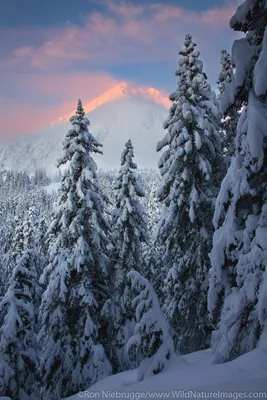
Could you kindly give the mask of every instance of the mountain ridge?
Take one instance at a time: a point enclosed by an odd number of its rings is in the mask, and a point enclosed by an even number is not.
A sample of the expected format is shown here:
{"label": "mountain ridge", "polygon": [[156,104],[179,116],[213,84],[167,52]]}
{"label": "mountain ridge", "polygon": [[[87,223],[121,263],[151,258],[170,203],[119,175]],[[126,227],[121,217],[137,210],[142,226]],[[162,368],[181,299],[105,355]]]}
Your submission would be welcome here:
{"label": "mountain ridge", "polygon": [[[126,81],[122,81],[116,85],[99,96],[93,99],[88,102],[83,103],[83,107],[86,114],[101,106],[106,103],[122,98],[124,96],[134,96],[139,95],[156,103],[162,105],[167,108],[169,107],[171,103],[167,95],[164,91],[159,90],[152,87],[147,87],[135,86]],[[69,121],[70,117],[75,114],[76,110],[73,110],[72,112],[58,118],[52,122],[47,126],[51,127],[57,125],[61,123]]]}
{"label": "mountain ridge", "polygon": [[[103,144],[104,156],[94,156],[99,167],[103,169],[113,169],[119,167],[121,153],[127,140],[132,139],[135,150],[135,160],[140,168],[156,168],[159,156],[156,152],[156,144],[164,136],[163,123],[167,116],[169,101],[167,96],[162,92],[154,88],[136,87],[125,82],[122,82],[89,103],[83,103],[86,115],[90,122],[90,132]],[[69,117],[75,114],[75,111],[58,119],[34,134],[23,135],[1,143],[0,152],[0,163],[4,168],[26,170],[31,172],[38,168],[44,168],[50,173],[54,173],[56,169],[56,163],[62,153],[62,143],[66,134],[71,127]]]}

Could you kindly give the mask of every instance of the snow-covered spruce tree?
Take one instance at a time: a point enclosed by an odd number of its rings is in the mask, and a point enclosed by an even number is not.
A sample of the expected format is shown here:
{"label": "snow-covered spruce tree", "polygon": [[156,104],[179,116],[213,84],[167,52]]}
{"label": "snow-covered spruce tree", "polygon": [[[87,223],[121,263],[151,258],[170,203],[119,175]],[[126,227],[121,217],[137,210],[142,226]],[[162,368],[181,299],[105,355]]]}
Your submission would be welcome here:
{"label": "snow-covered spruce tree", "polygon": [[202,349],[209,346],[211,328],[208,319],[207,306],[208,272],[210,265],[208,254],[211,248],[213,229],[212,222],[214,198],[216,197],[221,162],[221,138],[216,127],[220,116],[217,106],[215,93],[211,90],[203,70],[202,62],[198,59],[199,54],[190,34],[185,36],[184,48],[180,53],[181,57],[176,75],[178,76],[178,88],[170,97],[173,102],[167,119],[164,124],[167,133],[157,147],[158,152],[167,146],[159,161],[159,166],[162,177],[158,190],[158,197],[164,206],[163,213],[157,229],[157,240],[164,248],[163,260],[168,270],[164,285],[165,298],[164,311],[174,331],[176,350],[183,353]]}
{"label": "snow-covered spruce tree", "polygon": [[[234,77],[232,61],[231,56],[226,50],[222,50],[221,55],[221,69],[217,83],[219,91],[219,98],[220,110],[223,117],[221,124],[221,128],[223,132],[223,151],[227,158],[228,165],[235,151],[235,143],[236,131],[239,115],[237,105],[234,100],[233,92],[232,90]],[[229,107],[229,99],[231,102],[231,107]]]}
{"label": "snow-covered spruce tree", "polygon": [[229,23],[233,29],[246,33],[246,37],[235,41],[232,50],[232,57],[236,70],[232,89],[236,103],[244,105],[237,128],[236,151],[224,180],[217,200],[214,219],[215,231],[211,256],[210,284],[208,300],[208,307],[214,323],[218,325],[212,336],[212,349],[215,361],[222,362],[232,359],[254,348],[262,342],[266,348],[267,342],[267,189],[267,64],[267,12],[265,0],[246,0],[237,10]]}
{"label": "snow-covered spruce tree", "polygon": [[147,230],[147,218],[144,206],[140,201],[145,195],[139,181],[136,173],[137,165],[133,162],[134,154],[134,148],[130,139],[126,144],[121,156],[121,164],[115,185],[115,200],[116,206],[112,220],[113,232],[113,236],[116,248],[115,252],[116,260],[123,267],[124,277],[132,268],[141,273],[144,267],[144,263],[141,244],[147,242],[149,238]]}
{"label": "snow-covered spruce tree", "polygon": [[134,333],[127,343],[127,351],[132,359],[136,359],[141,361],[138,370],[137,379],[141,381],[145,378],[158,373],[163,370],[174,351],[173,341],[170,335],[170,329],[163,314],[156,294],[148,280],[144,278],[141,274],[135,271],[130,271],[127,276],[131,283],[131,290],[134,294],[134,298],[132,302],[132,306],[135,311],[136,323]]}
{"label": "snow-covered spruce tree", "polygon": [[143,191],[138,181],[136,173],[137,165],[133,162],[134,152],[132,142],[129,140],[126,144],[121,156],[121,164],[115,185],[116,197],[116,208],[112,220],[113,243],[114,245],[112,260],[111,294],[110,298],[106,303],[102,313],[108,318],[109,333],[107,347],[107,351],[115,372],[135,367],[135,364],[130,363],[125,348],[127,342],[134,328],[135,322],[131,307],[131,295],[129,286],[127,283],[127,273],[133,269],[143,274],[144,268],[144,262],[142,250],[142,243],[147,243],[148,239],[146,215],[144,207],[140,200],[144,195]]}
{"label": "snow-covered spruce tree", "polygon": [[109,229],[103,212],[105,208],[105,200],[98,183],[96,172],[97,167],[91,155],[93,153],[102,153],[99,148],[101,146],[88,130],[89,121],[85,116],[80,99],[76,113],[70,120],[73,128],[69,130],[64,143],[64,157],[59,161],[58,166],[66,166],[61,181],[61,191],[51,227],[51,240],[49,248],[49,264],[45,269],[40,283],[49,282],[43,295],[40,309],[41,329],[39,338],[42,351],[40,365],[40,370],[44,389],[43,398],[51,400],[63,398],[88,387],[111,372],[111,368],[102,346],[99,342],[99,314],[107,292],[106,279],[108,271],[108,261]]}
{"label": "snow-covered spruce tree", "polygon": [[36,331],[37,316],[36,297],[38,285],[36,270],[36,253],[34,249],[26,250],[18,261],[10,279],[7,291],[0,303],[0,311],[3,319],[0,330],[0,395],[9,396],[14,400],[37,400],[41,397],[38,391],[38,380],[37,373],[38,369],[37,350],[37,335]]}

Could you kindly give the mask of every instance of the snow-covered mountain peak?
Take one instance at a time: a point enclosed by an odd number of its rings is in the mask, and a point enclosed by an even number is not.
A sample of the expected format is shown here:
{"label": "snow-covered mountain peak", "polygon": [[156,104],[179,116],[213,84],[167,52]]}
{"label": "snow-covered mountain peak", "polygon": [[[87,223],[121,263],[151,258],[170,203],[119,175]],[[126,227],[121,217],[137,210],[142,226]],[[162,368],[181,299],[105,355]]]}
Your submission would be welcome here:
{"label": "snow-covered mountain peak", "polygon": [[[119,83],[98,97],[88,102],[83,102],[83,106],[85,113],[89,113],[99,107],[107,103],[115,101],[120,99],[133,97],[138,98],[150,100],[157,104],[161,105],[164,107],[169,108],[170,104],[170,101],[168,97],[164,92],[151,87],[149,88],[147,87],[135,86],[125,81]],[[55,126],[63,123],[68,121],[71,116],[75,114],[75,109],[72,112],[64,116],[59,118],[51,123],[50,126]]]}
{"label": "snow-covered mountain peak", "polygon": [[[119,167],[121,153],[127,140],[132,139],[135,151],[135,160],[140,168],[157,168],[159,155],[156,151],[156,144],[164,135],[163,123],[167,116],[170,102],[165,94],[157,89],[132,85],[126,82],[121,82],[95,99],[87,103],[83,100],[83,105],[86,115],[90,122],[90,131],[103,145],[104,156],[95,155],[94,157],[99,167],[105,169],[111,169]],[[58,119],[34,134],[21,136],[1,144],[0,153],[0,163],[9,169],[23,169],[31,171],[40,168],[45,168],[48,172],[55,173],[57,160],[61,155],[63,150],[62,143],[68,131],[71,127],[69,118],[76,113],[76,109],[69,114]]]}

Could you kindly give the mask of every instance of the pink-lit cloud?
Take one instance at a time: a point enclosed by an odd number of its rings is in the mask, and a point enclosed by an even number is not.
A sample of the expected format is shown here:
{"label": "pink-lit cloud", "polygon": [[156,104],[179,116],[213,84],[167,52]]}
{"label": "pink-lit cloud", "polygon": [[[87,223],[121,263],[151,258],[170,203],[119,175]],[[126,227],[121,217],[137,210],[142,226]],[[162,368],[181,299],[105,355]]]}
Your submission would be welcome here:
{"label": "pink-lit cloud", "polygon": [[34,51],[32,46],[22,46],[22,47],[15,49],[14,52],[15,57],[20,57],[24,58],[25,57],[29,57],[33,55]]}
{"label": "pink-lit cloud", "polygon": [[61,61],[70,60],[86,60],[94,65],[103,62],[112,63],[116,62],[157,60],[163,57],[173,57],[173,53],[179,48],[183,36],[188,30],[197,35],[198,42],[203,45],[206,39],[215,44],[221,39],[222,30],[227,37],[231,37],[232,33],[228,25],[229,20],[236,8],[236,3],[227,3],[222,7],[200,12],[196,12],[184,9],[178,6],[163,4],[144,3],[143,5],[136,5],[132,3],[122,3],[118,4],[114,1],[106,1],[105,3],[108,13],[95,12],[86,17],[82,26],[78,26],[68,23],[59,30],[39,47],[23,46],[15,50],[16,56],[24,56],[32,67],[47,68]]}

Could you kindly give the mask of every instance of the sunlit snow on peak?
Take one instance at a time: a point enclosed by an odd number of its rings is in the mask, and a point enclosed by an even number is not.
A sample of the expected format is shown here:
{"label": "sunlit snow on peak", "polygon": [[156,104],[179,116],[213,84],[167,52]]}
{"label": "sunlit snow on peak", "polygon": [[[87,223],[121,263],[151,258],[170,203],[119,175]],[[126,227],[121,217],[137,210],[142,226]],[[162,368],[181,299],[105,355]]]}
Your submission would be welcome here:
{"label": "sunlit snow on peak", "polygon": [[[82,100],[86,116],[90,122],[90,131],[103,145],[104,156],[94,156],[99,167],[105,169],[113,169],[120,166],[120,154],[127,140],[131,138],[134,146],[135,160],[139,167],[156,169],[159,155],[156,151],[156,144],[164,135],[163,123],[167,117],[170,102],[166,94],[154,88],[135,86],[126,82],[121,82],[92,101],[87,102]],[[55,173],[57,160],[61,156],[63,149],[62,143],[68,131],[71,127],[69,120],[71,116],[75,114],[75,109],[71,113],[58,119],[35,134],[22,136],[2,144],[0,151],[0,163],[7,168],[33,171],[37,168],[44,168],[49,172]],[[76,98],[73,103],[76,107]]]}
{"label": "sunlit snow on peak", "polygon": [[[102,105],[122,98],[128,97],[138,97],[150,100],[157,104],[164,106],[162,107],[170,108],[170,101],[167,94],[165,92],[152,88],[137,86],[136,86],[125,81],[118,84],[98,97],[88,102],[84,102],[83,106],[85,113],[89,113]],[[57,125],[68,121],[71,116],[75,114],[75,110],[66,115],[59,118],[52,122],[49,126]]]}

